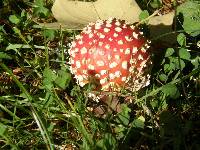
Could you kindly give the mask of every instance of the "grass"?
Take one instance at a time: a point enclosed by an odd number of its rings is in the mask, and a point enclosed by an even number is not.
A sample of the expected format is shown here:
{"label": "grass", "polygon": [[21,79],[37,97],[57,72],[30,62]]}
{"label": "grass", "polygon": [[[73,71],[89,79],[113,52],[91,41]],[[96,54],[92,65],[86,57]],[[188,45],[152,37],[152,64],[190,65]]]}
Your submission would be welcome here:
{"label": "grass", "polygon": [[[120,93],[108,93],[111,99],[117,98],[121,104],[121,112],[108,111],[104,117],[98,117],[94,112],[88,111],[92,108],[97,108],[104,103],[97,104],[87,97],[87,93],[91,91],[92,85],[88,85],[82,88],[79,87],[70,72],[68,64],[66,63],[69,58],[67,51],[71,42],[78,31],[55,30],[42,28],[34,28],[34,22],[31,17],[38,18],[43,21],[49,20],[53,20],[49,8],[53,1],[45,1],[37,0],[33,3],[22,0],[18,2],[5,0],[0,3],[1,7],[0,12],[1,17],[0,24],[0,149],[89,149],[100,149],[104,150],[119,149],[200,149],[199,143],[200,133],[199,127],[200,111],[199,103],[200,91],[200,79],[199,35],[197,32],[189,32],[189,27],[177,18],[178,22],[175,32],[177,33],[177,43],[172,46],[160,45],[159,53],[153,55],[154,66],[151,75],[151,84],[138,92],[124,91]],[[156,8],[149,8],[151,11],[161,6],[152,2]],[[133,103],[129,104],[125,102],[129,98],[133,99]],[[150,6],[146,5],[147,1],[141,1],[143,6]],[[183,13],[184,18],[187,22],[187,18],[180,8],[180,13]],[[199,15],[194,13],[196,19]],[[196,24],[191,23],[196,29]],[[181,9],[187,10],[187,6]],[[33,7],[36,5],[40,7]]]}

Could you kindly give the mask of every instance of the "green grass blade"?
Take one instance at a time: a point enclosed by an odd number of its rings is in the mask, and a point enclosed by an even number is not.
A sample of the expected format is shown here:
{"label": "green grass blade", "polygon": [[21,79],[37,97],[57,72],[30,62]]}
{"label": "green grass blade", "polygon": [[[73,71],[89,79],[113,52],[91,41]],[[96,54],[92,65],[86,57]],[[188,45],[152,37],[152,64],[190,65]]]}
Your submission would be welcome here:
{"label": "green grass blade", "polygon": [[[88,145],[91,146],[93,146],[93,141],[91,136],[87,131],[80,116],[77,113],[70,100],[66,95],[65,99],[69,102],[68,103],[70,106],[72,110],[76,115],[72,115],[75,117],[71,117],[72,121],[73,121],[75,126],[79,131],[79,132],[83,134],[83,136],[86,140]],[[67,110],[64,103],[62,102],[64,101],[61,101],[57,94],[55,90],[54,91],[56,97],[56,101],[59,105],[65,112],[69,113],[69,110]]]}
{"label": "green grass blade", "polygon": [[52,150],[54,149],[53,144],[46,128],[41,118],[34,107],[31,102],[33,101],[33,98],[22,84],[15,76],[12,72],[6,65],[1,62],[0,61],[0,66],[12,77],[14,81],[20,89],[26,96],[29,101],[29,104],[31,108],[31,110],[33,117],[37,124],[40,130],[42,136],[45,142],[48,149]]}

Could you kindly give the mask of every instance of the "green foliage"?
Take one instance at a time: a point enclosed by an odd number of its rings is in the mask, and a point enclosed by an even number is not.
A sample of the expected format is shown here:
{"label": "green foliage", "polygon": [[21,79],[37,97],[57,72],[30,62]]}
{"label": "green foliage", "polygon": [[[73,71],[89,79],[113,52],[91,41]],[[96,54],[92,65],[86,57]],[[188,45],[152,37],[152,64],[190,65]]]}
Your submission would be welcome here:
{"label": "green foliage", "polygon": [[162,4],[161,0],[151,0],[150,3],[151,7],[154,8],[158,8],[162,6]]}
{"label": "green foliage", "polygon": [[61,67],[61,70],[59,70],[58,69],[57,74],[52,70],[48,68],[45,68],[43,72],[43,78],[44,76],[43,83],[44,87],[49,90],[53,90],[52,89],[54,86],[54,84],[63,89],[67,89],[65,88],[68,87],[69,84],[71,79],[71,75],[70,75],[65,67]]}
{"label": "green foliage", "polygon": [[10,15],[9,19],[12,23],[17,24],[19,24],[21,20],[19,19],[21,18],[15,15]]}
{"label": "green foliage", "polygon": [[194,65],[194,69],[197,69],[199,67],[200,63],[200,57],[198,56],[197,56],[193,59],[191,59],[191,63]]}
{"label": "green foliage", "polygon": [[167,75],[163,74],[160,74],[159,77],[160,80],[166,82],[168,78]]}
{"label": "green foliage", "polygon": [[179,51],[179,56],[181,59],[190,60],[191,56],[188,50],[184,48],[180,48]]}
{"label": "green foliage", "polygon": [[43,32],[43,36],[46,38],[48,39],[46,40],[53,40],[55,37],[55,32],[57,31],[49,29],[47,30],[46,28]]}
{"label": "green foliage", "polygon": [[174,54],[174,52],[175,52],[173,48],[167,48],[165,55],[165,57],[168,57]]}
{"label": "green foliage", "polygon": [[142,116],[139,117],[135,119],[133,119],[135,120],[131,123],[132,127],[136,128],[140,128],[144,129],[145,125],[145,118]]}
{"label": "green foliage", "polygon": [[96,146],[96,149],[103,150],[115,150],[117,148],[117,144],[116,140],[113,136],[113,135],[109,133],[105,133],[105,134],[102,139],[99,140],[96,144],[97,148]]}
{"label": "green foliage", "polygon": [[169,84],[165,85],[162,89],[162,92],[168,96],[170,96],[172,98],[177,99],[175,98],[179,97],[180,94],[179,93],[178,89],[175,85],[171,84]]}
{"label": "green foliage", "polygon": [[149,10],[147,11],[152,12],[156,9],[160,9],[158,8],[162,7],[162,0],[136,0],[136,1],[140,6],[142,9],[143,10]]}
{"label": "green foliage", "polygon": [[179,44],[179,45],[183,47],[184,46],[186,46],[186,36],[182,33],[180,33],[177,37],[177,41]]}
{"label": "green foliage", "polygon": [[6,132],[7,129],[5,125],[1,123],[0,124],[0,136],[4,136]]}
{"label": "green foliage", "polygon": [[127,125],[129,124],[130,116],[131,109],[126,105],[124,104],[122,104],[121,108],[122,106],[122,108],[121,112],[117,114],[118,117],[116,119],[117,122],[126,126]]}
{"label": "green foliage", "polygon": [[147,10],[145,10],[141,12],[139,16],[140,21],[141,21],[147,18],[148,16],[149,18],[149,14]]}
{"label": "green foliage", "polygon": [[44,72],[43,70],[43,74],[44,80],[43,78],[43,83],[46,89],[51,90],[52,89],[54,85],[53,82],[55,81],[56,77],[55,71],[54,73],[53,70],[49,69],[50,68],[45,68]]}
{"label": "green foliage", "polygon": [[186,33],[190,34],[192,36],[196,36],[200,34],[200,3],[197,1],[188,1],[186,2],[177,8],[177,12],[183,19],[183,27]]}
{"label": "green foliage", "polygon": [[61,70],[58,71],[58,76],[55,80],[55,84],[59,86],[60,88],[65,89],[67,88],[65,87],[68,87],[71,80],[71,74],[67,71],[66,67],[62,67]]}
{"label": "green foliage", "polygon": [[12,59],[9,55],[3,52],[0,52],[0,60],[3,59]]}
{"label": "green foliage", "polygon": [[34,15],[42,17],[45,17],[49,15],[50,14],[49,9],[46,8],[43,0],[35,0],[35,3],[33,5],[33,9],[34,7],[33,12],[34,10]]}

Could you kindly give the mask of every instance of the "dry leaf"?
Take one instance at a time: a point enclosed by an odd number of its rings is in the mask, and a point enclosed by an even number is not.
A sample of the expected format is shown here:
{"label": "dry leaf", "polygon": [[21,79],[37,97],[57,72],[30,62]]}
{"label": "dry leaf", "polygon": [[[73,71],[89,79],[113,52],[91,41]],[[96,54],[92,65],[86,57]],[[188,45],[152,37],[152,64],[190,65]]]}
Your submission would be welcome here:
{"label": "dry leaf", "polygon": [[49,23],[40,23],[36,21],[35,22],[39,25],[34,25],[35,28],[40,28],[55,29],[62,29],[60,28],[67,30],[82,30],[85,26],[85,24],[81,24],[68,22],[64,23],[63,21],[63,23],[59,22]]}
{"label": "dry leaf", "polygon": [[60,0],[56,0],[52,8],[52,10],[54,17],[59,21],[57,22],[66,23],[71,23],[88,24],[89,22],[93,22],[97,20],[98,19],[106,19],[110,17],[115,17],[121,19],[123,19],[131,23],[138,21],[139,21],[138,17],[141,11],[141,10],[138,5],[134,0],[99,0],[95,2],[86,2],[78,1]]}
{"label": "dry leaf", "polygon": [[[139,15],[141,12],[141,10],[137,3],[133,0],[98,0],[95,2],[72,1],[70,1],[72,0],[55,0],[52,10],[54,16],[57,20],[59,22],[51,23],[39,24],[40,26],[44,26],[48,28],[58,29],[62,27],[64,29],[80,30],[86,25],[90,22],[94,22],[98,19],[106,19],[110,17],[115,17],[120,19],[125,20],[130,23],[134,23],[139,21]],[[150,28],[151,38],[158,37],[160,41],[161,40],[166,42],[173,43],[174,39],[175,39],[173,34],[169,34],[168,36],[161,36],[164,34],[168,33],[172,31],[172,25],[174,16],[174,12],[170,13],[162,16],[154,16],[149,18],[149,24]]]}
{"label": "dry leaf", "polygon": [[52,12],[54,16],[57,20],[59,22],[67,24],[69,23],[70,24],[78,23],[79,24],[87,24],[87,23],[98,19],[98,15],[95,10],[93,2],[72,1],[65,0],[56,0],[52,8]]}
{"label": "dry leaf", "polygon": [[171,12],[167,14],[162,16],[158,16],[152,17],[149,21],[150,33],[151,39],[159,38],[158,39],[158,40],[162,40],[163,41],[168,43],[166,44],[174,44],[176,41],[176,37],[175,33],[171,32],[173,31],[172,26],[175,14],[174,10],[173,12]]}

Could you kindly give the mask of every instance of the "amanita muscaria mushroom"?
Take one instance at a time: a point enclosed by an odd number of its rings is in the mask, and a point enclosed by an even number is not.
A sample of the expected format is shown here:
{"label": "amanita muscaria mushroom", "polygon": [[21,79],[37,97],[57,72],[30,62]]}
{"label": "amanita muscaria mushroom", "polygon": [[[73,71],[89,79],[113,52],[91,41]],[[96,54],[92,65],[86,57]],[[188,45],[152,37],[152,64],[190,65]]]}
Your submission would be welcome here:
{"label": "amanita muscaria mushroom", "polygon": [[70,58],[69,62],[71,65],[71,72],[74,74],[78,84],[82,86],[90,82],[95,82],[99,85],[99,89],[106,91],[118,91],[123,88],[128,89],[132,89],[136,91],[143,87],[148,85],[150,81],[149,82],[150,75],[148,75],[151,62],[150,55],[147,50],[149,46],[147,40],[139,29],[132,25],[127,24],[124,20],[120,20],[115,18],[110,18],[107,20],[97,20],[95,23],[91,23],[86,27],[83,30],[76,38],[72,43],[71,47],[69,51]]}

